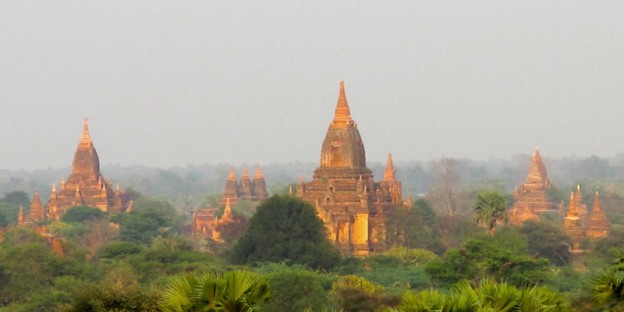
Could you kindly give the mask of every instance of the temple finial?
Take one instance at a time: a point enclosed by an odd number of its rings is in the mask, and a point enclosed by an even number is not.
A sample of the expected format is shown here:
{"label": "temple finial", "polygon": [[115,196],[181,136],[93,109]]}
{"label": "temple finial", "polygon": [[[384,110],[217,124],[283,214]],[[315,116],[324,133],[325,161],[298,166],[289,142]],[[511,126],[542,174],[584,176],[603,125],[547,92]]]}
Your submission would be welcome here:
{"label": "temple finial", "polygon": [[335,111],[334,123],[349,125],[352,121],[349,108],[346,97],[344,83],[343,81],[340,81],[340,87],[339,96],[337,104]]}
{"label": "temple finial", "polygon": [[86,116],[84,119],[83,127],[83,131],[81,139],[81,143],[84,142],[90,142],[91,140],[89,132],[88,118]]}
{"label": "temple finial", "polygon": [[263,174],[262,171],[261,166],[262,165],[258,164],[255,172],[255,178],[258,179],[263,178]]}
{"label": "temple finial", "polygon": [[388,181],[390,180],[394,180],[395,178],[395,170],[393,164],[392,154],[390,152],[388,155],[387,161],[387,165],[384,174],[384,180]]}
{"label": "temple finial", "polygon": [[228,180],[236,180],[236,176],[235,174],[234,167],[230,167],[229,175],[228,176]]}

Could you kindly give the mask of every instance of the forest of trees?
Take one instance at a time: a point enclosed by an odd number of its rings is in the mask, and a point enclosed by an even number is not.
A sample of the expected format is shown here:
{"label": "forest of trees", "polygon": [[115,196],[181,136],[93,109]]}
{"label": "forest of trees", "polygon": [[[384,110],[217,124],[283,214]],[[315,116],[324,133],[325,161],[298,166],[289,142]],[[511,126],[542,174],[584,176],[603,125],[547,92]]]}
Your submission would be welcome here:
{"label": "forest of trees", "polygon": [[[560,218],[546,218],[516,226],[505,224],[505,213],[514,201],[511,195],[514,186],[526,177],[530,158],[523,155],[510,160],[472,161],[445,158],[429,163],[399,164],[397,171],[412,205],[395,207],[387,219],[388,250],[365,258],[342,257],[325,238],[324,228],[311,205],[288,195],[288,186],[293,185],[301,171],[312,172],[307,164],[263,167],[272,196],[257,207],[244,202],[234,213],[244,221],[223,230],[225,243],[219,243],[191,235],[191,209],[216,204],[227,174],[227,166],[127,170],[111,167],[109,175],[132,192],[135,198],[132,213],[106,214],[94,208],[81,206],[70,208],[60,221],[45,221],[45,235],[36,227],[15,227],[20,206],[27,210],[34,190],[41,189],[63,174],[53,170],[44,173],[0,172],[0,225],[5,229],[0,247],[0,311],[606,311],[624,311],[624,158],[545,159],[550,178],[555,185],[550,195],[558,202],[578,184],[583,186],[584,198],[592,199],[594,190],[600,190],[603,208],[612,226],[607,238],[582,241],[583,253],[570,253],[569,239],[562,231]],[[381,165],[372,167],[378,177]]]}

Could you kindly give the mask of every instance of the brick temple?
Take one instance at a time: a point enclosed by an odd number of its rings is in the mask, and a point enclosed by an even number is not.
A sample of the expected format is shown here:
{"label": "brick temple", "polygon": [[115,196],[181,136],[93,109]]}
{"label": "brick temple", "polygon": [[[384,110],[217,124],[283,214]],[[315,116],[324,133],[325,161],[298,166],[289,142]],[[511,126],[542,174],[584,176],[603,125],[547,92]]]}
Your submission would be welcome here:
{"label": "brick temple", "polygon": [[72,165],[72,171],[69,177],[61,182],[59,190],[53,185],[47,205],[43,205],[38,192],[35,192],[28,215],[24,217],[24,222],[36,222],[48,219],[53,219],[57,220],[65,213],[68,208],[75,206],[89,206],[98,208],[105,212],[121,212],[127,210],[132,202],[125,201],[123,195],[118,186],[114,189],[110,182],[101,175],[99,158],[89,133],[88,119],[84,119],[83,132],[75,153]]}
{"label": "brick temple", "polygon": [[367,166],[364,145],[357,127],[357,123],[352,119],[345,92],[344,83],[341,82],[334,118],[329,125],[321,150],[320,166],[314,171],[313,180],[306,183],[300,180],[296,189],[296,196],[301,198],[315,205],[318,215],[324,222],[328,232],[329,239],[336,244],[342,253],[362,256],[385,250],[386,228],[386,219],[389,213],[395,206],[403,204],[401,182],[396,179],[391,155],[389,155],[383,181],[375,182],[372,172]]}
{"label": "brick temple", "polygon": [[510,217],[510,223],[519,225],[528,220],[535,220],[539,219],[539,213],[551,211],[556,211],[556,207],[551,200],[548,193],[552,185],[548,177],[547,172],[538,149],[533,154],[528,175],[525,182],[517,186],[513,194],[514,200],[514,204],[511,210]]}

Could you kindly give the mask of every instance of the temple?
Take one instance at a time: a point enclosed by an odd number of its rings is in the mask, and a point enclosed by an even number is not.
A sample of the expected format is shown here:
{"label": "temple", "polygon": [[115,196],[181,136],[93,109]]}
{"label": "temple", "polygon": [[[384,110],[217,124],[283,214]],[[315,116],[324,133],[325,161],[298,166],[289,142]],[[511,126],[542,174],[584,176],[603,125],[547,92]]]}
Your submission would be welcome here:
{"label": "temple", "polygon": [[232,205],[236,205],[239,201],[244,200],[255,202],[259,202],[267,198],[268,195],[266,187],[266,182],[259,164],[256,169],[253,180],[250,178],[249,171],[246,165],[244,165],[240,181],[237,178],[233,167],[231,168],[227,178],[224,193],[219,203],[222,205],[228,200]]}
{"label": "temple", "polygon": [[214,208],[196,209],[193,215],[193,234],[197,237],[208,237],[216,242],[223,242],[219,228],[219,226],[234,222],[234,217],[229,199],[226,199],[224,211],[220,219],[218,218],[217,213],[218,209]]}
{"label": "temple", "polygon": [[43,207],[39,198],[39,193],[36,192],[32,202],[31,210],[26,217],[26,221],[40,221],[46,219],[59,219],[65,212],[69,208],[73,206],[89,206],[98,208],[105,212],[118,212],[125,211],[131,203],[124,200],[124,197],[118,186],[114,189],[109,181],[106,181],[100,172],[100,167],[99,158],[90,136],[88,125],[88,120],[85,118],[82,135],[75,153],[72,165],[72,172],[66,181],[62,181],[59,190],[53,184],[47,207]]}
{"label": "temple", "polygon": [[364,145],[357,127],[357,123],[352,119],[345,92],[344,83],[341,82],[334,118],[330,124],[321,148],[320,166],[315,171],[311,182],[304,183],[300,178],[295,195],[315,205],[318,215],[325,224],[329,239],[336,244],[342,253],[362,256],[385,250],[386,228],[386,219],[389,212],[397,205],[403,205],[402,198],[401,182],[396,179],[392,158],[389,154],[383,181],[375,182],[371,170],[367,168]]}
{"label": "temple", "polygon": [[607,236],[610,229],[608,221],[601,207],[599,194],[597,191],[595,194],[593,207],[587,224],[587,228],[586,233],[588,237],[595,238],[599,238]]}
{"label": "temple", "polygon": [[574,250],[579,250],[581,240],[585,237],[585,233],[578,212],[576,205],[577,204],[574,191],[570,195],[569,207],[567,212],[563,221],[563,231],[570,237],[572,242],[571,249]]}
{"label": "temple", "polygon": [[548,191],[552,186],[538,149],[533,154],[529,171],[526,181],[518,186],[516,188],[513,194],[514,198],[514,204],[511,211],[510,217],[512,223],[517,225],[521,224],[525,221],[539,218],[538,214],[542,212],[552,211],[556,211],[556,207],[549,198]]}

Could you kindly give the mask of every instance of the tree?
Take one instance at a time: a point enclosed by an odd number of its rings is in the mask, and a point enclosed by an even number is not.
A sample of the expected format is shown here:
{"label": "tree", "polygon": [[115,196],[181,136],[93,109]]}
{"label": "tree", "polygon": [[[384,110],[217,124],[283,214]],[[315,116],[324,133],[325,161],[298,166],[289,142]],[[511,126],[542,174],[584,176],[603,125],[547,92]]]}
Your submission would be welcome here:
{"label": "tree", "polygon": [[105,213],[101,210],[99,208],[87,206],[73,206],[68,209],[61,217],[61,221],[71,223],[69,222],[82,223],[89,221],[97,220],[101,219],[105,217]]}
{"label": "tree", "polygon": [[592,301],[602,307],[607,307],[611,311],[624,311],[624,252],[620,251],[616,251],[616,257],[612,264],[608,269],[594,277],[592,284]]}
{"label": "tree", "polygon": [[316,215],[316,211],[310,204],[292,196],[275,195],[265,201],[258,207],[257,211],[250,220],[250,225],[248,230],[235,246],[233,256],[236,263],[278,262],[288,260],[293,263],[307,265],[313,268],[330,268],[338,261],[339,257],[337,250],[327,239],[324,224]]}
{"label": "tree", "polygon": [[419,248],[440,249],[439,247],[437,234],[432,226],[435,222],[436,216],[428,202],[423,198],[418,198],[410,208],[402,205],[394,207],[390,213],[387,224],[387,244],[391,246],[395,245],[413,248]]}
{"label": "tree", "polygon": [[353,275],[347,275],[339,278],[333,283],[331,292],[336,297],[342,311],[351,311],[368,312],[377,311],[383,307],[397,305],[400,299],[383,291],[383,287],[373,283],[361,277]]}
{"label": "tree", "polygon": [[477,198],[474,204],[473,208],[475,212],[475,218],[478,223],[485,225],[488,230],[488,233],[491,237],[498,222],[502,222],[506,223],[508,219],[507,210],[507,200],[500,192],[493,190],[486,190],[478,193]]}
{"label": "tree", "polygon": [[457,199],[461,186],[461,181],[457,170],[458,164],[457,159],[444,157],[432,164],[433,180],[431,190],[429,196],[432,200],[433,204],[438,208],[438,211],[446,211],[446,214],[451,216],[458,211]]}
{"label": "tree", "polygon": [[163,312],[199,311],[214,312],[218,311],[231,312],[249,312],[256,311],[257,306],[270,298],[271,294],[267,281],[258,277],[254,273],[243,271],[232,271],[221,275],[211,274],[198,276],[194,274],[181,275],[174,278],[164,290],[159,304]]}
{"label": "tree", "polygon": [[141,243],[147,245],[157,236],[167,236],[176,232],[176,227],[178,220],[178,216],[175,210],[171,204],[164,200],[149,198],[138,198],[134,204],[133,212],[117,215],[118,220],[120,224],[120,239],[132,242]]}
{"label": "tree", "polygon": [[570,238],[562,231],[561,227],[545,221],[526,221],[520,229],[520,233],[526,235],[528,243],[528,248],[529,254],[535,257],[541,257],[548,258],[553,264],[560,265],[567,265],[571,260],[571,256],[569,250],[570,242]]}
{"label": "tree", "polygon": [[479,282],[476,287],[466,281],[459,282],[449,293],[442,293],[436,290],[425,290],[417,292],[407,292],[403,297],[401,304],[396,308],[390,308],[384,311],[392,312],[413,311],[437,311],[442,312],[463,311],[467,312],[496,311],[506,312],[517,311],[567,311],[571,309],[557,292],[547,287],[539,286],[524,288],[517,288],[506,283],[499,283],[486,279]]}

